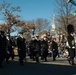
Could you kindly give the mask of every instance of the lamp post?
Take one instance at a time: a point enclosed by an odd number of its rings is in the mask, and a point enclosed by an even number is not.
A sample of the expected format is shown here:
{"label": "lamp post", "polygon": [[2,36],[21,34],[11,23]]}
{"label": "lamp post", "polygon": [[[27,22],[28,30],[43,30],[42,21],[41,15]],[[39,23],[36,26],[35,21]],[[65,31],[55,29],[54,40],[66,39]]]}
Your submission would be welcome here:
{"label": "lamp post", "polygon": [[32,34],[34,38],[35,30],[35,26],[33,26],[32,30]]}
{"label": "lamp post", "polygon": [[60,29],[58,32],[58,37],[59,43],[61,39],[60,34]]}

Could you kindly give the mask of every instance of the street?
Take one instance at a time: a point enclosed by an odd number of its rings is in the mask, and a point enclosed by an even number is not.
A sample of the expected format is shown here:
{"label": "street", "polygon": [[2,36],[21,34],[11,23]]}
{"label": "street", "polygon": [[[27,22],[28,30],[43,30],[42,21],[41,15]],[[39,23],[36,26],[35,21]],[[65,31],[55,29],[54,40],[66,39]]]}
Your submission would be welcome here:
{"label": "street", "polygon": [[[40,60],[40,63],[36,63],[35,61],[31,61],[33,60],[28,58],[30,57],[27,57],[27,61],[26,63],[25,61],[23,66],[19,65],[19,63],[17,59],[19,58],[17,57],[16,56],[14,61],[10,61],[9,64],[6,64],[4,60],[3,67],[4,68],[0,69],[0,75],[76,75],[76,66],[75,65],[73,66],[68,64],[68,62],[66,58],[57,58],[57,61],[52,61],[52,58],[48,58],[48,62],[43,62],[45,61]],[[76,63],[76,58],[75,61]]]}

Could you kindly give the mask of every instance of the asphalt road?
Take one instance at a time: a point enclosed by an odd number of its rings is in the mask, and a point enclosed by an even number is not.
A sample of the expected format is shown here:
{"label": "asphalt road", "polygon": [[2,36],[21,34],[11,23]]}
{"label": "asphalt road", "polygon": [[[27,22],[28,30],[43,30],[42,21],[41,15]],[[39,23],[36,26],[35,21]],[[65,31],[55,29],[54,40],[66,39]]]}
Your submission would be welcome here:
{"label": "asphalt road", "polygon": [[[3,64],[4,67],[1,69],[0,70],[0,75],[76,75],[76,65],[73,66],[69,65],[66,58],[57,58],[57,61],[53,62],[55,61],[52,61],[52,58],[48,58],[48,62],[45,62],[40,60],[40,63],[36,63],[36,62],[29,59],[29,57],[27,57],[27,61],[26,63],[25,61],[23,66],[19,65],[18,58],[17,56],[14,61],[10,61],[10,63],[8,64],[5,63],[5,60]],[[76,58],[75,61],[76,63]]]}

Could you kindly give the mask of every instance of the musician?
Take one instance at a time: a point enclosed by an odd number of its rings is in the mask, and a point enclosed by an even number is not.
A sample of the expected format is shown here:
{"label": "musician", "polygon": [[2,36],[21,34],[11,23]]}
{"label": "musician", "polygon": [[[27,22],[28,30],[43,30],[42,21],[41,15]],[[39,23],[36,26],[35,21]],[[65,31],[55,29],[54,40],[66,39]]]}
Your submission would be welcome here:
{"label": "musician", "polygon": [[2,63],[6,57],[6,39],[5,32],[4,31],[0,31],[0,68],[2,68]]}
{"label": "musician", "polygon": [[26,43],[25,42],[26,40],[23,36],[23,32],[20,32],[20,34],[18,38],[17,39],[18,52],[20,65],[23,65],[23,61],[26,56]]}
{"label": "musician", "polygon": [[68,36],[67,37],[69,48],[68,52],[69,50],[69,55],[68,62],[72,65],[76,64],[74,63],[75,51],[75,40],[73,35],[74,31],[74,29],[73,25],[69,24],[67,27]]}

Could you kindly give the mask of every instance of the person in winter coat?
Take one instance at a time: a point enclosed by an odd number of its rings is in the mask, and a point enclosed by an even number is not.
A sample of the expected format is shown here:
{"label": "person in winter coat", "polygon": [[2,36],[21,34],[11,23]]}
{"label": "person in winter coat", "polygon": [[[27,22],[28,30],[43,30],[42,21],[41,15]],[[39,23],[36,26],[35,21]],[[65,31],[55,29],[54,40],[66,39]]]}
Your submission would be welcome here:
{"label": "person in winter coat", "polygon": [[67,27],[68,36],[67,37],[69,47],[68,52],[69,50],[69,55],[68,62],[72,65],[76,64],[74,63],[75,51],[75,40],[73,35],[74,31],[74,29],[73,25],[69,24]]}
{"label": "person in winter coat", "polygon": [[58,56],[58,45],[56,41],[56,38],[53,38],[51,46],[52,47],[53,57],[53,61],[57,60],[56,59],[57,54]]}
{"label": "person in winter coat", "polygon": [[26,43],[25,42],[26,40],[23,36],[23,32],[20,32],[20,34],[18,38],[17,39],[18,52],[20,65],[23,65],[23,61],[26,56]]}
{"label": "person in winter coat", "polygon": [[6,37],[4,33],[6,33],[4,31],[0,31],[0,68],[2,68],[2,63],[6,57]]}

